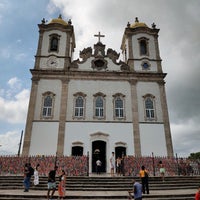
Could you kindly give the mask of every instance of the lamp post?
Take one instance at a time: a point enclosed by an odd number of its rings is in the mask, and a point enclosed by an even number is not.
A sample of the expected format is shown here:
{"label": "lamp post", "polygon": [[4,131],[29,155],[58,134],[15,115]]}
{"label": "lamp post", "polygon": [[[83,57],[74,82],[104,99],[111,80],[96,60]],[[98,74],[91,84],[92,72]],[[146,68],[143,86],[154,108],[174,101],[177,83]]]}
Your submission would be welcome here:
{"label": "lamp post", "polygon": [[152,151],[152,156],[153,168],[153,174],[155,177],[155,168],[154,157],[154,153]]}
{"label": "lamp post", "polygon": [[180,175],[180,168],[177,154],[176,152],[176,157],[177,167],[177,171],[179,177]]}

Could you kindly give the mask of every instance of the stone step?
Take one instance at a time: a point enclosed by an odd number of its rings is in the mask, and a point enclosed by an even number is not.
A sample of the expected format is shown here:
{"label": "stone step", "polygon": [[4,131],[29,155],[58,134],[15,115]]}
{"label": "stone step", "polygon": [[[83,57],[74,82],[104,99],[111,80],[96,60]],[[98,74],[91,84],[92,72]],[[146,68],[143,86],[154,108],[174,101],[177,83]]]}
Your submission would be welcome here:
{"label": "stone step", "polygon": [[[69,200],[72,199],[80,199],[78,200],[85,199],[83,200],[87,199],[98,200],[113,199],[117,200],[118,199],[123,200],[128,199],[128,195],[120,195],[122,196],[116,195],[99,195],[101,196],[95,195],[96,196],[88,195],[81,196],[79,195],[68,195],[64,198]],[[143,199],[148,200],[176,200],[174,199],[187,200],[194,199],[194,194],[185,194],[181,195],[181,194],[176,195],[170,194],[172,195],[166,194],[164,195],[143,195]],[[5,200],[5,199],[9,200],[13,199],[17,200],[18,199],[25,200],[46,199],[46,195],[17,195],[6,195],[4,196],[0,195],[0,200]],[[59,197],[56,195],[55,194],[54,199],[56,199]]]}
{"label": "stone step", "polygon": [[[110,199],[119,200],[128,199],[128,190],[132,189],[131,182],[133,178],[139,180],[138,177],[78,177],[67,177],[66,192],[68,200],[73,199],[83,200],[88,199],[95,200],[103,200]],[[190,200],[194,199],[194,195],[198,185],[200,181],[200,176],[196,177],[166,177],[166,182],[161,182],[160,177],[150,177],[149,183],[150,189],[150,195],[144,195],[144,200],[180,200]],[[46,199],[47,185],[47,177],[40,177],[40,185],[35,187],[31,185],[30,192],[26,193],[23,192],[23,177],[18,176],[10,177],[0,177],[0,200],[6,200],[16,199],[27,200]],[[54,199],[58,199],[56,195]]]}

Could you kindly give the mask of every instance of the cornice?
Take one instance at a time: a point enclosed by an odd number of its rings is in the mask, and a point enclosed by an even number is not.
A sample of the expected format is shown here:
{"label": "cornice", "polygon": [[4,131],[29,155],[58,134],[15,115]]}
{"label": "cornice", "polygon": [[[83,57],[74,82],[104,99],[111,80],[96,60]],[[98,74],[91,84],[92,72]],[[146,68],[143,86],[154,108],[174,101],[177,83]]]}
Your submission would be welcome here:
{"label": "cornice", "polygon": [[155,82],[162,83],[166,75],[166,73],[148,73],[128,72],[98,72],[90,71],[92,72],[80,71],[67,71],[59,70],[61,71],[55,70],[31,70],[32,76],[33,76],[33,80],[43,79],[62,80],[60,81],[66,80],[67,82],[71,80],[93,80],[112,81],[133,81],[131,80],[138,81],[150,81]]}

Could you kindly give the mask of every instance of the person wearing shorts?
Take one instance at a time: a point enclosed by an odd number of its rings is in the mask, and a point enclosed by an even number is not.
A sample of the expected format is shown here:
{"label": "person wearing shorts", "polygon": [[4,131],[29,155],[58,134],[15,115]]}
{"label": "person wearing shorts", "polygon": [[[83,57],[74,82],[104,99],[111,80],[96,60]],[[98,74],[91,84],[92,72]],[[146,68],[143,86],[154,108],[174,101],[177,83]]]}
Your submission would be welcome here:
{"label": "person wearing shorts", "polygon": [[[56,177],[55,179],[56,175],[56,172],[58,168],[56,165],[54,168],[54,170],[52,170],[49,172],[48,179],[48,184],[47,199],[50,200],[51,200],[55,192],[56,188]],[[51,196],[50,194],[51,191]]]}

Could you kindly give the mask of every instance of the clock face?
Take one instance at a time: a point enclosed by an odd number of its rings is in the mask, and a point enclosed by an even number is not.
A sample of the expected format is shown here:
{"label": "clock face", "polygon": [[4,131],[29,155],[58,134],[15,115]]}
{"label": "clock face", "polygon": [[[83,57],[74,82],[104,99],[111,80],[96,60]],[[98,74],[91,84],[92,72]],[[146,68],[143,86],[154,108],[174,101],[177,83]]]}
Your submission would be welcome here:
{"label": "clock face", "polygon": [[47,66],[50,67],[57,67],[58,65],[58,61],[56,57],[54,56],[53,56],[49,57],[49,59],[47,61]]}

